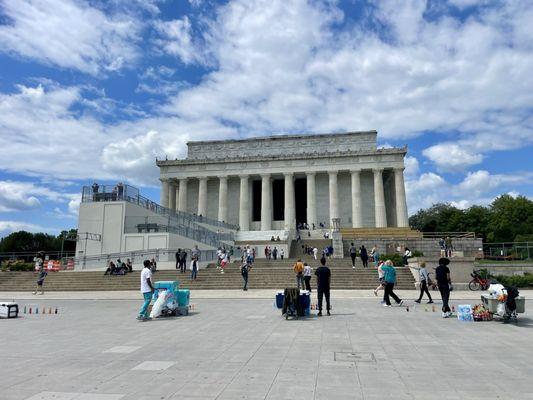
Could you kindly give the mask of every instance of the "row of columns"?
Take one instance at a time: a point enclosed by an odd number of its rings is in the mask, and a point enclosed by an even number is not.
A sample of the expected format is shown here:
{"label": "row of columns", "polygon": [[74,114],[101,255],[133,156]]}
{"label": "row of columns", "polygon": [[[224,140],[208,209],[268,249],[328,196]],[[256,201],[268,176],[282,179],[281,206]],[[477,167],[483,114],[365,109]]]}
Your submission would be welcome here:
{"label": "row of columns", "polygon": [[[170,208],[185,212],[187,208],[187,178],[179,179],[179,186],[170,184],[168,180],[162,180],[161,199],[161,204]],[[387,227],[387,220],[383,181],[383,169],[373,169],[374,186],[375,222],[375,227]],[[260,176],[262,181],[261,202],[261,230],[272,230],[272,195],[271,174],[264,174]],[[403,173],[403,168],[394,169],[395,179],[395,192],[397,227],[408,227],[408,220]],[[362,200],[360,170],[353,170],[351,174],[352,226],[356,228],[363,227]],[[250,229],[249,175],[240,175],[239,225],[241,230],[246,231]],[[290,229],[295,226],[295,208],[294,177],[293,173],[284,173],[285,211],[285,229]],[[317,224],[316,203],[316,172],[306,173],[307,181],[307,224]],[[330,220],[339,216],[338,181],[338,171],[328,171],[329,181],[329,210]],[[219,179],[219,190],[218,221],[228,221],[228,206],[227,202],[228,188],[228,177],[222,175]],[[198,215],[207,216],[207,178],[203,177],[199,179],[199,187],[197,211]]]}

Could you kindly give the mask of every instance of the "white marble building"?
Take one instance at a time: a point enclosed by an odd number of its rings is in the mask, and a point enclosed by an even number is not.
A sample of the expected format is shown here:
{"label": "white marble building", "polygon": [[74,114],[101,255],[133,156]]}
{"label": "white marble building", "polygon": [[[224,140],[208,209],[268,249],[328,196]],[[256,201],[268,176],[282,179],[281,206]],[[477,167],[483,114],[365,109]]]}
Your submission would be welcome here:
{"label": "white marble building", "polygon": [[157,164],[160,169],[161,191],[161,204],[172,209],[194,213],[238,225],[241,231],[264,231],[293,229],[297,221],[317,225],[321,222],[330,227],[332,218],[340,218],[341,227],[357,228],[372,227],[408,227],[408,221],[403,172],[406,148],[376,149],[376,131],[335,134],[274,136],[245,139],[189,142],[187,158],[180,160],[158,160]]}

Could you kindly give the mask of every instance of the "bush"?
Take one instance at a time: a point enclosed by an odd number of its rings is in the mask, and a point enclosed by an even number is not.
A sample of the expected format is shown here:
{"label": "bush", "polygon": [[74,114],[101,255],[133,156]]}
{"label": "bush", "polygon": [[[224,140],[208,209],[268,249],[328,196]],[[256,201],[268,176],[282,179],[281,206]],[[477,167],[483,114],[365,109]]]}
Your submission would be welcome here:
{"label": "bush", "polygon": [[533,274],[526,273],[522,276],[517,275],[513,276],[509,276],[499,275],[494,278],[500,283],[505,286],[514,286],[520,288],[526,288],[533,287]]}
{"label": "bush", "polygon": [[14,271],[34,271],[36,266],[32,263],[27,263],[23,261],[19,260],[15,260],[17,261],[9,261],[2,263],[2,270],[7,271],[5,270]]}
{"label": "bush", "polygon": [[424,256],[423,252],[416,250],[414,251],[412,251],[412,257],[422,257]]}
{"label": "bush", "polygon": [[381,254],[379,258],[380,261],[385,261],[390,260],[392,261],[394,266],[403,266],[403,260],[401,255],[397,254]]}

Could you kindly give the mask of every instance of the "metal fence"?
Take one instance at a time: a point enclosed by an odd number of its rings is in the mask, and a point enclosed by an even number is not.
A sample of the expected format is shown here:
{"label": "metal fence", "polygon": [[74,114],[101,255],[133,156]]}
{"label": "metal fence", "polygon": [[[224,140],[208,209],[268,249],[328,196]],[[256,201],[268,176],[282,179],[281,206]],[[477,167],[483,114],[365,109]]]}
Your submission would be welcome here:
{"label": "metal fence", "polygon": [[449,237],[453,239],[458,239],[463,238],[468,239],[475,239],[476,237],[475,232],[422,232],[423,238],[432,238],[437,239]]}
{"label": "metal fence", "polygon": [[189,226],[193,223],[202,223],[222,228],[228,229],[237,230],[239,226],[203,216],[175,210],[164,207],[141,195],[138,189],[132,186],[118,184],[113,186],[108,185],[86,186],[82,187],[82,202],[115,201],[126,201],[138,205],[155,213],[162,215],[167,215],[176,219],[178,223],[185,226]]}
{"label": "metal fence", "polygon": [[484,259],[493,260],[515,261],[526,260],[533,260],[533,242],[508,242],[504,243],[487,243],[483,244],[483,253]]}
{"label": "metal fence", "polygon": [[[33,262],[34,258],[37,256],[37,252],[7,252],[3,253],[0,253],[0,261],[12,261],[21,260],[27,262]],[[75,253],[76,252],[57,251],[45,252],[45,256],[52,260],[61,260],[66,258],[70,258],[74,257]]]}

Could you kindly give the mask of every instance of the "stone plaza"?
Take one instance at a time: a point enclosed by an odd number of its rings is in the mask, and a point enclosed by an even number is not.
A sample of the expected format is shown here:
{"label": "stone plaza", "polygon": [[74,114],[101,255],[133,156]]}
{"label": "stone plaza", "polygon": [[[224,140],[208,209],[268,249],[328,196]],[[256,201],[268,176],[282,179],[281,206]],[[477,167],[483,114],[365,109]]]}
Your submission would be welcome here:
{"label": "stone plaza", "polygon": [[[140,322],[133,319],[140,305],[137,293],[132,292],[124,298],[87,300],[75,300],[77,294],[70,294],[63,300],[53,300],[52,293],[40,299],[19,300],[20,305],[58,308],[59,315],[27,314],[18,319],[0,321],[0,331],[4,345],[0,359],[1,374],[0,395],[1,400],[97,400],[312,399],[533,399],[533,388],[528,380],[533,374],[532,357],[533,322],[529,301],[518,325],[497,322],[467,323],[452,319],[444,319],[422,306],[407,312],[404,307],[383,308],[376,299],[349,298],[333,292],[333,316],[286,321],[273,306],[273,298],[236,298],[214,291],[209,293],[220,298],[208,299],[193,293],[194,310],[189,316]],[[472,300],[453,300],[452,304],[473,303]]]}

